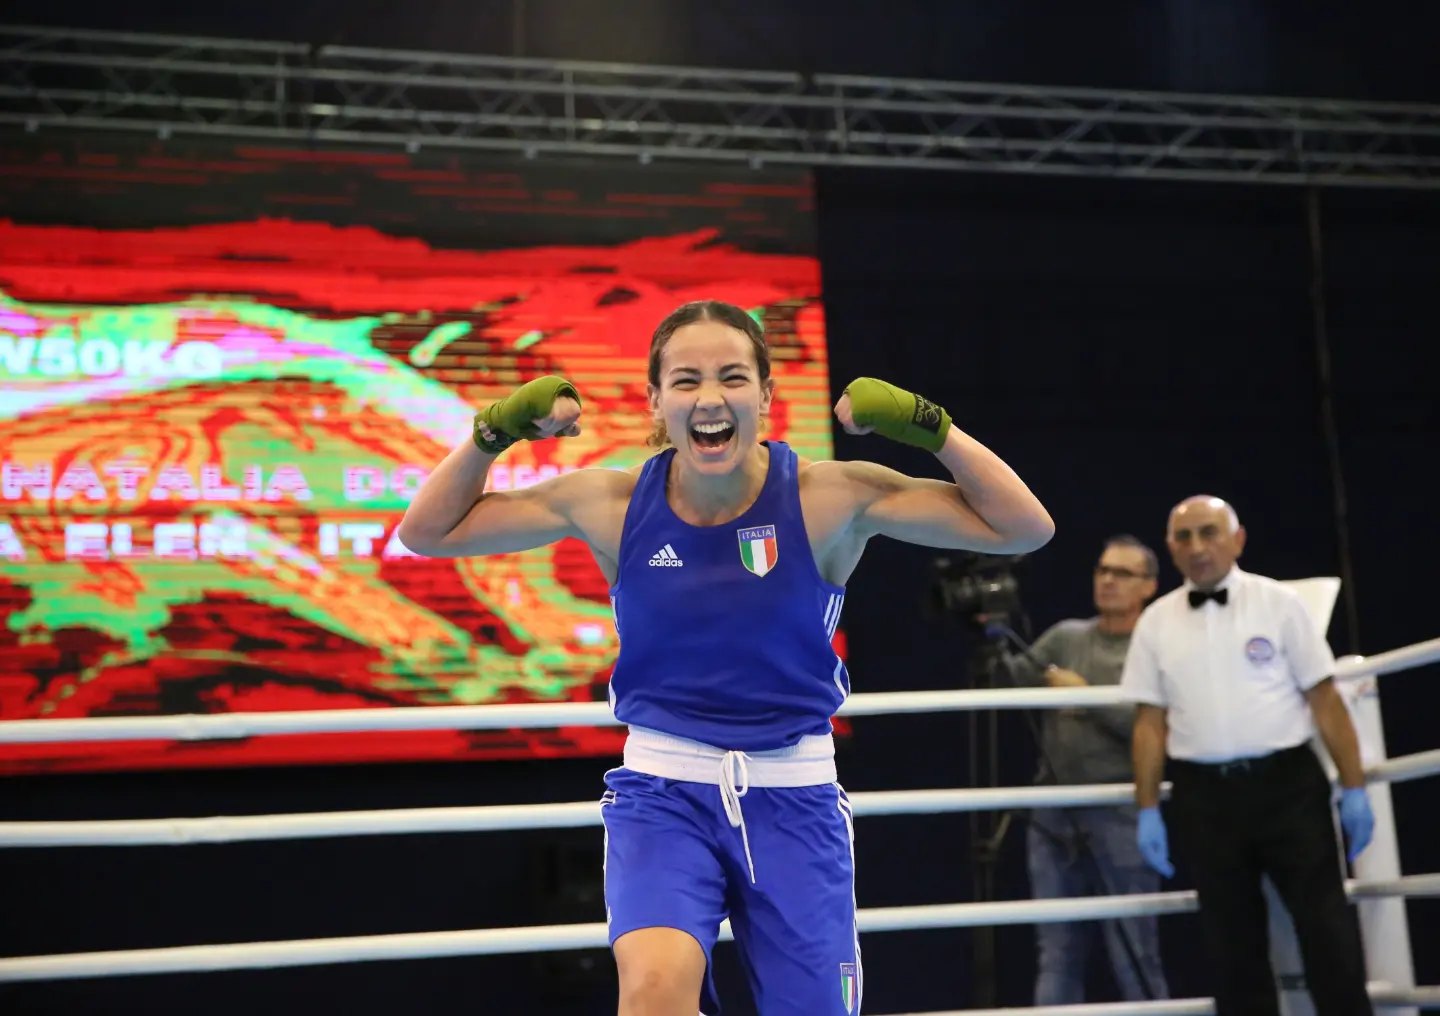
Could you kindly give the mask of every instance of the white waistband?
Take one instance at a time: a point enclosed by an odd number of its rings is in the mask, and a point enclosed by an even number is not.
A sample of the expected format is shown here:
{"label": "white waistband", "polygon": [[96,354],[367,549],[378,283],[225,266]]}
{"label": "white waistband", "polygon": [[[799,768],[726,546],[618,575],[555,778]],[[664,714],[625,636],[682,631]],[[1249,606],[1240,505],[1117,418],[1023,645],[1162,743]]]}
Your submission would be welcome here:
{"label": "white waistband", "polygon": [[702,743],[672,736],[646,728],[631,726],[624,750],[624,767],[634,771],[663,778],[720,786],[727,756],[743,755],[749,786],[788,788],[822,785],[837,782],[837,773],[834,761],[834,742],[830,734],[805,736],[795,746],[758,752],[734,753]]}

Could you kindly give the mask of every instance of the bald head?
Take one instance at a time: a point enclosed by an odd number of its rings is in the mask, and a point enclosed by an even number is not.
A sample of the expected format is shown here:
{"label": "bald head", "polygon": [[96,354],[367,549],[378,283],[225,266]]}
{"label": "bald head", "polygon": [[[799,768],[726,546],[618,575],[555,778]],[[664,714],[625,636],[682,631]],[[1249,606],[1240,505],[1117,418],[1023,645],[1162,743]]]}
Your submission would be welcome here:
{"label": "bald head", "polygon": [[1203,589],[1212,588],[1223,579],[1233,566],[1243,550],[1246,534],[1233,507],[1223,499],[1210,495],[1196,495],[1180,501],[1171,511],[1167,528],[1167,545],[1178,570],[1194,585]]}
{"label": "bald head", "polygon": [[1204,494],[1197,494],[1183,500],[1173,507],[1170,514],[1170,528],[1173,528],[1177,516],[1194,517],[1189,514],[1197,511],[1206,513],[1221,512],[1225,516],[1230,532],[1236,532],[1241,528],[1236,510],[1225,500],[1216,496]]}

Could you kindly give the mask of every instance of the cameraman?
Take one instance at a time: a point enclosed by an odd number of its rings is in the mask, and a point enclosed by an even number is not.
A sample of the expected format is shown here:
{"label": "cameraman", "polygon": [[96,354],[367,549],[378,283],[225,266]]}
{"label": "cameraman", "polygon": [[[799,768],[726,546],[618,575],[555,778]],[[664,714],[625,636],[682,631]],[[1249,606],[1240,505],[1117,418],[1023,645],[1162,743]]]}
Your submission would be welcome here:
{"label": "cameraman", "polygon": [[[1044,632],[1028,655],[1006,658],[1017,683],[1058,687],[1118,684],[1132,632],[1142,610],[1157,588],[1157,557],[1151,549],[1132,536],[1120,535],[1107,540],[1094,571],[1094,599],[1098,617],[1062,621]],[[1145,863],[1134,842],[1135,808],[1128,806],[1033,811],[1027,837],[1028,861],[1033,894],[1039,898],[1158,892],[1159,878]],[[1126,1001],[1169,998],[1159,954],[1157,918],[1150,916],[1105,922],[1045,923],[1037,925],[1038,965],[1035,1006],[1083,1003],[1087,959],[1096,934],[1101,928],[1117,985]],[[1065,784],[1128,783],[1133,779],[1129,749],[1135,709],[1129,705],[1089,709],[1064,709],[1042,713],[1040,782]]]}

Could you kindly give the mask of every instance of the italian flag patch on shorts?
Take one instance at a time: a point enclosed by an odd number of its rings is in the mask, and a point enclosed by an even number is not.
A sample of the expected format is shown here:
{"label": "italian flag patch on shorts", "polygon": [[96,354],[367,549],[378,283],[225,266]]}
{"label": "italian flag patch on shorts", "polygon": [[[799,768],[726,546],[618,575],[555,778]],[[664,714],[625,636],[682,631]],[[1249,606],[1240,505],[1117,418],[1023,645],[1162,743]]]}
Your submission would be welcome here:
{"label": "italian flag patch on shorts", "polygon": [[840,968],[840,984],[842,1000],[847,1013],[854,1013],[858,994],[857,965],[852,963],[841,963]]}

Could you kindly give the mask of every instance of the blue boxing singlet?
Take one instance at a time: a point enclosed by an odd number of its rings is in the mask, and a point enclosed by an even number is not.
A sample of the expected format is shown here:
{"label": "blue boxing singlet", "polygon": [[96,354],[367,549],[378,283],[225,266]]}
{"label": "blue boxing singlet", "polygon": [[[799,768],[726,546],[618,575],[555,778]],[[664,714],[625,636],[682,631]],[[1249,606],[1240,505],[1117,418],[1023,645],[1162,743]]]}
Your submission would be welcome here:
{"label": "blue boxing singlet", "polygon": [[823,579],[813,558],[801,514],[796,453],[783,442],[769,441],[769,469],[757,501],[735,520],[716,526],[694,526],[680,519],[669,506],[665,492],[674,449],[657,454],[644,465],[626,512],[615,583],[610,592],[621,646],[610,684],[611,704],[619,721],[728,750],[761,751],[793,746],[805,735],[830,734],[830,718],[849,693],[848,671],[831,646],[846,590]]}

